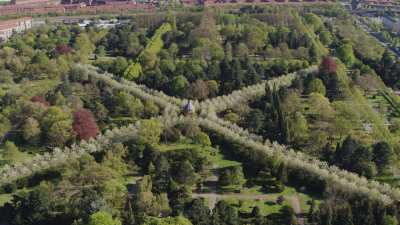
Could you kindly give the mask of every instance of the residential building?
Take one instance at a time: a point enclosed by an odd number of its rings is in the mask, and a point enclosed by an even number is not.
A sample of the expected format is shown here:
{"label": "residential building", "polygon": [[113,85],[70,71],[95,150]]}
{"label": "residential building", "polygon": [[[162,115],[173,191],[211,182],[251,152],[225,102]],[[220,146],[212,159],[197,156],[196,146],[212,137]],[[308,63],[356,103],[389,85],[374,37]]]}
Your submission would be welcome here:
{"label": "residential building", "polygon": [[19,33],[31,28],[32,26],[32,18],[30,17],[24,17],[22,18],[10,20],[0,21],[0,42],[8,40],[12,35],[14,33]]}

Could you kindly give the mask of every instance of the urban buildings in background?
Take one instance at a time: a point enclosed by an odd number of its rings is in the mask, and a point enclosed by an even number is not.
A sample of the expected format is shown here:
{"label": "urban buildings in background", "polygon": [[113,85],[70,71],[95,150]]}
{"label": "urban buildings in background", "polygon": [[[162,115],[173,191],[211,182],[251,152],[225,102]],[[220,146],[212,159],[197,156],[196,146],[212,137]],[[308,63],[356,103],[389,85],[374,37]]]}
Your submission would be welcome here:
{"label": "urban buildings in background", "polygon": [[12,20],[0,21],[0,42],[6,41],[9,37],[10,38],[13,33],[19,33],[31,28],[32,26],[32,18],[28,17],[23,17],[25,18],[14,19]]}
{"label": "urban buildings in background", "polygon": [[[161,5],[166,5],[168,1],[166,0],[0,0],[0,15],[29,15],[54,13],[58,14],[71,13],[88,13],[92,14],[112,12],[119,13],[134,10],[152,10]],[[184,5],[199,5],[212,6],[238,4],[276,4],[287,3],[291,4],[316,3],[321,3],[330,1],[332,0],[175,0]],[[400,5],[394,0],[352,0],[350,4],[347,5],[354,10],[361,9],[389,10],[394,9],[400,11]]]}
{"label": "urban buildings in background", "polygon": [[[28,15],[52,13],[57,13],[61,14],[66,13],[88,13],[111,12],[121,12],[138,9],[139,10],[151,10],[160,5],[164,5],[168,1],[148,0],[10,0],[6,3],[7,0],[0,0],[0,15]],[[311,3],[324,2],[329,0],[177,0],[184,5],[214,5],[237,4],[241,4],[284,3],[299,3],[306,2]]]}

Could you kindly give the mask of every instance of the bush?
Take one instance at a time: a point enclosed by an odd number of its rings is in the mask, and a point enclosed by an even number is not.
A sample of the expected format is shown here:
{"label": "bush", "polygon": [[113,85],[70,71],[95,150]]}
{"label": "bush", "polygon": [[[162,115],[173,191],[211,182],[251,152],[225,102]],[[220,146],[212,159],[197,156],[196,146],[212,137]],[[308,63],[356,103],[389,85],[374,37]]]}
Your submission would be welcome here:
{"label": "bush", "polygon": [[204,146],[211,146],[211,142],[209,137],[206,133],[202,132],[198,133],[194,138],[194,141],[195,143],[200,144]]}

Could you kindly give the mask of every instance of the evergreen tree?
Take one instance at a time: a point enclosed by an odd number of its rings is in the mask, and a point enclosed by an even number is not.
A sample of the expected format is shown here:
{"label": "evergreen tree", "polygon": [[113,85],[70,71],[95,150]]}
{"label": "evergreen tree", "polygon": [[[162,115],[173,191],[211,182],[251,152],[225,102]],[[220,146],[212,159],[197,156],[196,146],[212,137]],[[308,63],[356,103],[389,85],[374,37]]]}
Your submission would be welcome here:
{"label": "evergreen tree", "polygon": [[373,160],[376,164],[378,168],[379,172],[381,172],[381,173],[390,165],[393,155],[393,151],[390,145],[386,142],[380,142],[373,145]]}
{"label": "evergreen tree", "polygon": [[193,224],[194,225],[209,225],[211,222],[210,215],[210,211],[207,205],[206,206],[203,199],[195,199],[185,205],[185,209],[184,214]]}
{"label": "evergreen tree", "polygon": [[288,126],[285,113],[283,112],[280,100],[279,92],[277,90],[276,92],[276,87],[274,87],[274,97],[273,95],[274,108],[276,111],[277,118],[276,122],[277,126],[276,134],[277,132],[276,140],[281,143],[286,143],[288,139],[287,138],[287,134]]}
{"label": "evergreen tree", "polygon": [[335,164],[343,168],[351,168],[352,166],[352,161],[353,163],[352,156],[353,154],[359,146],[358,142],[355,140],[350,136],[349,136],[343,141],[342,145],[338,145],[338,146],[335,152]]}
{"label": "evergreen tree", "polygon": [[314,63],[318,62],[319,56],[318,50],[314,43],[313,43],[310,48],[309,51],[310,61]]}
{"label": "evergreen tree", "polygon": [[349,205],[346,205],[340,210],[339,211],[336,218],[334,225],[353,225],[353,216],[351,208]]}
{"label": "evergreen tree", "polygon": [[331,205],[325,202],[323,202],[320,206],[320,215],[319,220],[320,220],[318,224],[323,225],[332,225],[333,217],[333,211]]}
{"label": "evergreen tree", "polygon": [[282,207],[280,211],[281,215],[281,223],[279,224],[286,225],[296,225],[297,223],[297,221],[295,213],[292,207],[286,205]]}
{"label": "evergreen tree", "polygon": [[254,67],[253,63],[249,60],[245,60],[247,61],[246,68],[247,68],[246,77],[245,81],[246,85],[250,85],[258,83],[261,79],[260,76]]}
{"label": "evergreen tree", "polygon": [[212,225],[236,225],[239,223],[239,219],[237,210],[232,206],[223,200],[222,200],[217,203],[217,204],[213,211],[212,220]]}
{"label": "evergreen tree", "polygon": [[135,225],[135,215],[133,211],[132,205],[130,200],[129,198],[126,202],[125,206],[124,215],[124,224],[127,225]]}
{"label": "evergreen tree", "polygon": [[[239,59],[234,59],[232,63],[232,72],[234,76],[234,89],[237,89],[243,86],[244,86],[244,71],[243,71],[241,63]],[[234,90],[229,90],[232,91]]]}
{"label": "evergreen tree", "polygon": [[287,184],[288,180],[287,168],[286,167],[284,163],[281,163],[278,168],[277,175],[278,180],[284,184]]}

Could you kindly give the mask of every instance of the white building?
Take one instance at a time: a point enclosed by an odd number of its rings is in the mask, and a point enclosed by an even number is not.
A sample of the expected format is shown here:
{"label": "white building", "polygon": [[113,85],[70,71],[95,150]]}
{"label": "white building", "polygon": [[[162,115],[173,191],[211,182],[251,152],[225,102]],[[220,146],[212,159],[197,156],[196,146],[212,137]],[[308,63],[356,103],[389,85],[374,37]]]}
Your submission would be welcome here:
{"label": "white building", "polygon": [[11,37],[13,33],[20,33],[32,27],[32,18],[28,17],[23,17],[25,18],[14,19],[12,20],[0,21],[0,42],[6,41],[7,40]]}

